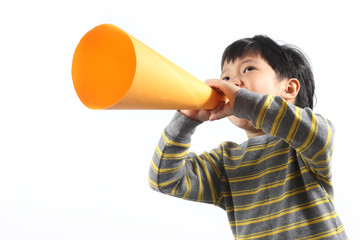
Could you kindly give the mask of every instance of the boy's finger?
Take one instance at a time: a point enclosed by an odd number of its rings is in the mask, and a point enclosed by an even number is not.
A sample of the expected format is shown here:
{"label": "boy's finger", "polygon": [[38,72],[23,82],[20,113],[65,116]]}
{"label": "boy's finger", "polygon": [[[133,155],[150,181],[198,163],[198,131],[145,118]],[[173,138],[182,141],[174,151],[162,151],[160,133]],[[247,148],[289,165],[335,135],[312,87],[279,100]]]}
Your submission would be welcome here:
{"label": "boy's finger", "polygon": [[209,118],[210,121],[218,120],[228,116],[230,115],[228,114],[222,109],[221,111],[215,112],[211,112],[211,114]]}
{"label": "boy's finger", "polygon": [[225,103],[226,102],[223,101],[219,102],[219,103],[215,109],[211,110],[211,113],[216,113],[223,109],[225,104]]}
{"label": "boy's finger", "polygon": [[216,120],[221,119],[228,116],[233,115],[232,107],[228,104],[230,103],[221,102],[215,109],[211,110],[209,120],[212,121]]}
{"label": "boy's finger", "polygon": [[215,89],[217,89],[224,93],[229,99],[230,101],[231,99],[235,93],[236,96],[236,92],[241,89],[237,86],[228,82],[222,80],[214,79],[209,79],[211,80],[206,80],[205,83],[209,86]]}

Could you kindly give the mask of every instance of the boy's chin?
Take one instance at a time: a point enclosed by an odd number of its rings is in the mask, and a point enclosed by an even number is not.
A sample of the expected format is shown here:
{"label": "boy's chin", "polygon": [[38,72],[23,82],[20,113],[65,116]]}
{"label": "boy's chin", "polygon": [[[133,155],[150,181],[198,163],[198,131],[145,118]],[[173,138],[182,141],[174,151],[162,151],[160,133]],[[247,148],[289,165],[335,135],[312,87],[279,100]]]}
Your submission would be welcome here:
{"label": "boy's chin", "polygon": [[231,122],[236,126],[242,129],[246,130],[255,129],[255,128],[249,120],[242,118],[238,118],[232,115],[228,117]]}

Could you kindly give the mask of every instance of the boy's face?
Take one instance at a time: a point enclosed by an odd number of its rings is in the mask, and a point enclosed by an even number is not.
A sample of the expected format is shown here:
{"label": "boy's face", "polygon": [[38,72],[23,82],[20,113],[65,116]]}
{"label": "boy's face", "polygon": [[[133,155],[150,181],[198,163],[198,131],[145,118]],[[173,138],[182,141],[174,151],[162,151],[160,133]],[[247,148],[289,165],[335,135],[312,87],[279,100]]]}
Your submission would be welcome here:
{"label": "boy's face", "polygon": [[[266,94],[278,95],[282,95],[283,92],[286,86],[287,81],[280,81],[276,75],[275,71],[271,67],[268,63],[259,56],[253,55],[248,55],[237,59],[233,62],[225,62],[223,66],[223,70],[221,75],[221,79],[232,83],[242,88],[265,95]],[[237,126],[246,130],[251,130],[247,128],[254,128],[248,120],[236,118],[235,116],[230,116],[229,119]]]}

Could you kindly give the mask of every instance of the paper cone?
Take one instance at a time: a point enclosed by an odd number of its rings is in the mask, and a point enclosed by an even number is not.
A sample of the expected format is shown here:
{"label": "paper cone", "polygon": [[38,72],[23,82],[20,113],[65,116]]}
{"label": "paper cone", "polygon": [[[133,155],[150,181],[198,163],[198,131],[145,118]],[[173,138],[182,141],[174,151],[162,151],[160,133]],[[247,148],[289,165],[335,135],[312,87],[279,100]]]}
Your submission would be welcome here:
{"label": "paper cone", "polygon": [[219,94],[208,86],[145,45],[116,26],[109,24],[104,24],[96,27],[88,32],[80,41],[75,51],[72,66],[72,74],[73,82],[77,95],[85,106],[92,109],[211,109],[216,107],[221,98]]}

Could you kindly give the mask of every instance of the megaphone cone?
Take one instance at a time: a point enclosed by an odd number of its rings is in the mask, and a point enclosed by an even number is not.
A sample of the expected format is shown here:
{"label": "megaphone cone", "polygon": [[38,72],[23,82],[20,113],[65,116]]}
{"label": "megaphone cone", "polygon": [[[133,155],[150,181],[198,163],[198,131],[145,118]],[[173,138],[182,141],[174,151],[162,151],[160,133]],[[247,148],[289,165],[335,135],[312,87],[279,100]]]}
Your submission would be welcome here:
{"label": "megaphone cone", "polygon": [[72,65],[72,75],[74,87],[78,96],[84,105],[92,109],[213,109],[222,98],[219,94],[208,86],[145,45],[116,26],[109,24],[103,24],[94,28],[84,35],[80,41],[74,53]]}

